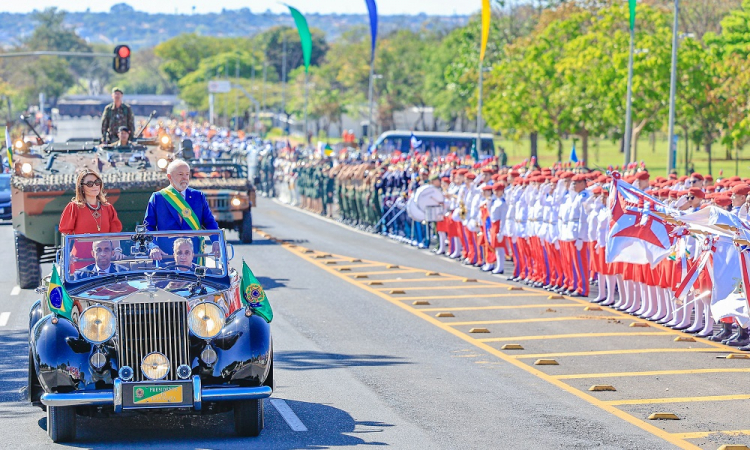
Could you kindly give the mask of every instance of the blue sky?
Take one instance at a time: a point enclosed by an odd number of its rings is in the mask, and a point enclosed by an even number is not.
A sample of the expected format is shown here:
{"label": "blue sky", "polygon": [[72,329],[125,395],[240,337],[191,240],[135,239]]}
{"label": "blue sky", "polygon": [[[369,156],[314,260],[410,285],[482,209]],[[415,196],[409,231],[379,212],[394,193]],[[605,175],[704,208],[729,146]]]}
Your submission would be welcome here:
{"label": "blue sky", "polygon": [[[126,0],[125,2],[137,10],[153,12],[190,14],[194,5],[196,13],[220,12],[222,8],[233,9],[248,7],[251,11],[260,13],[269,9],[274,12],[284,12],[288,11],[280,2],[264,0],[224,0],[218,1],[186,0]],[[376,0],[380,14],[386,15],[397,14],[413,14],[424,13],[438,15],[471,14],[481,9],[481,0],[460,1],[456,0]],[[107,12],[113,4],[121,3],[123,1],[93,0],[28,0],[12,2],[3,0],[0,12],[28,12],[53,6],[70,11],[84,11],[89,8],[92,12]],[[366,6],[364,0],[285,0],[304,13],[366,13]]]}

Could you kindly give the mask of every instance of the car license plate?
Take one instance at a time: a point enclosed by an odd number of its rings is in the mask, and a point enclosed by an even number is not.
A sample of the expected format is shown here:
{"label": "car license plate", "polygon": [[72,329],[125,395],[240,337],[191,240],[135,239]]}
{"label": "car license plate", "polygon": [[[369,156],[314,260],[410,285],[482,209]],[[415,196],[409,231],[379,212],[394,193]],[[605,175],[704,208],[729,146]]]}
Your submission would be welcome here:
{"label": "car license plate", "polygon": [[135,385],[133,388],[133,405],[158,404],[170,404],[183,402],[183,385]]}

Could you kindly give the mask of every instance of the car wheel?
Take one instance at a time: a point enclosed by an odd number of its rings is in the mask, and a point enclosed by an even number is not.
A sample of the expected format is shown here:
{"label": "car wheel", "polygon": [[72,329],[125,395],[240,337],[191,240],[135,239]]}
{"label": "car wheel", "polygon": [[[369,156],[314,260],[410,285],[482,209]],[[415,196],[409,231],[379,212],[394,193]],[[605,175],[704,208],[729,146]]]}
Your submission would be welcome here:
{"label": "car wheel", "polygon": [[240,241],[244,244],[250,244],[253,242],[252,231],[252,215],[251,210],[248,210],[243,216],[242,222],[241,222],[239,234],[240,236]]}
{"label": "car wheel", "polygon": [[76,416],[75,407],[68,406],[60,407],[47,406],[47,432],[52,441],[56,443],[63,442],[69,442],[74,440],[76,436]]}
{"label": "car wheel", "polygon": [[32,351],[29,349],[29,358],[27,389],[28,400],[35,406],[40,406],[42,410],[46,410],[46,406],[41,403],[40,399],[43,391],[36,374]]}
{"label": "car wheel", "polygon": [[257,400],[245,400],[235,402],[234,409],[235,432],[240,436],[247,437],[257,437],[261,432],[264,426],[264,401],[255,399]]}
{"label": "car wheel", "polygon": [[36,243],[17,231],[14,232],[15,240],[15,244],[17,268],[17,281],[20,288],[25,289],[30,289],[38,287],[41,279],[41,270],[38,255],[38,248]]}

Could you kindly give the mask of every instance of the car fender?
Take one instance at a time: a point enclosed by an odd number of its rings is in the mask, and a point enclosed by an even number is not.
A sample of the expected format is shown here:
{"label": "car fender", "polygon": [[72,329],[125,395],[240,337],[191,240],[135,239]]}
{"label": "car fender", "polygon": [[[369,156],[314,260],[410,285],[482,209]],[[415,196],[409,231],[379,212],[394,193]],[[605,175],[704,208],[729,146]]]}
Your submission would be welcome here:
{"label": "car fender", "polygon": [[217,354],[217,360],[213,367],[213,377],[227,381],[247,383],[253,385],[262,385],[268,376],[272,355],[272,343],[270,325],[261,317],[254,314],[247,318],[243,308],[230,315],[220,334],[211,343]]}
{"label": "car fender", "polygon": [[43,305],[41,299],[38,299],[31,307],[29,313],[29,331],[33,330],[37,322],[42,319],[45,315]]}
{"label": "car fender", "polygon": [[37,321],[31,331],[30,345],[37,375],[42,386],[46,392],[68,391],[78,389],[86,389],[86,386],[92,383],[92,377],[89,357],[91,350],[91,345],[81,337],[76,327],[69,319],[57,317],[57,323],[53,323],[54,315],[50,314]]}

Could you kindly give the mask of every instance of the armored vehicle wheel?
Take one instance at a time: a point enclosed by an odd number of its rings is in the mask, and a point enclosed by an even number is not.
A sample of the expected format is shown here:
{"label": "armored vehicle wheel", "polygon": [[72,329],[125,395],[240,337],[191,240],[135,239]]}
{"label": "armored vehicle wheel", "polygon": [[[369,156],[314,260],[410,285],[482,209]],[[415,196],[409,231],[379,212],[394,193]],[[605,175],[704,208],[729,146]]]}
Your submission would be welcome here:
{"label": "armored vehicle wheel", "polygon": [[235,402],[234,409],[235,432],[240,436],[247,437],[257,437],[261,432],[264,426],[264,405],[263,400],[245,400]]}
{"label": "armored vehicle wheel", "polygon": [[75,440],[76,434],[76,416],[75,407],[68,406],[62,407],[47,406],[47,432],[52,441],[56,443],[61,442],[69,442]]}
{"label": "armored vehicle wheel", "polygon": [[253,240],[252,233],[252,215],[251,210],[244,213],[242,222],[240,226],[239,234],[241,242],[245,244],[251,244]]}
{"label": "armored vehicle wheel", "polygon": [[32,289],[38,287],[41,279],[41,270],[39,260],[39,251],[36,243],[17,231],[14,231],[17,268],[17,281],[20,288],[25,289]]}

